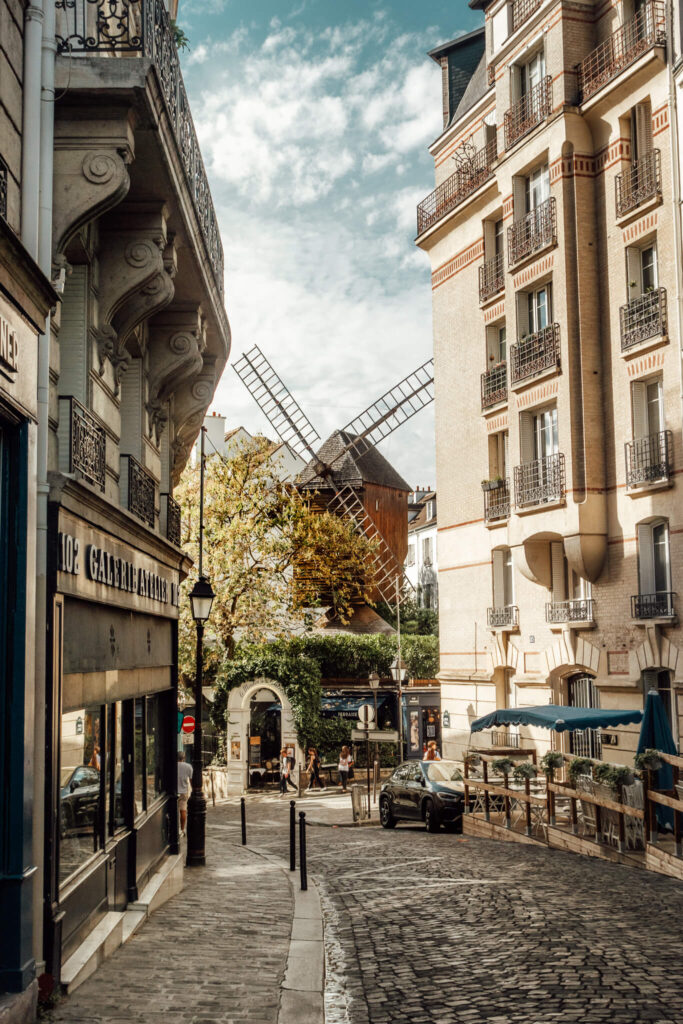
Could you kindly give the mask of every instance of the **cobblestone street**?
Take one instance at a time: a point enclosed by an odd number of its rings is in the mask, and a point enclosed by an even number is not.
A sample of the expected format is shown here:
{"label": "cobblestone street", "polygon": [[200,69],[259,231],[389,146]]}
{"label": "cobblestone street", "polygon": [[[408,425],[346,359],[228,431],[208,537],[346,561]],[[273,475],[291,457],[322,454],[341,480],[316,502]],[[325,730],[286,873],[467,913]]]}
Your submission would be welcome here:
{"label": "cobblestone street", "polygon": [[[394,831],[328,827],[351,816],[334,795],[300,801],[308,816],[309,875],[320,889],[326,926],[326,1024],[477,1024],[480,1020],[498,1024],[601,1024],[683,1023],[683,987],[679,981],[683,885],[671,879],[544,849],[426,832],[420,827],[401,826]],[[55,1022],[126,1024],[131,1021],[200,1024],[240,1022],[275,1024],[291,924],[292,898],[283,871],[257,854],[288,857],[287,801],[264,798],[248,801],[248,850],[239,847],[239,805],[235,801],[209,810],[207,874],[186,872],[186,889],[160,911],[86,983],[54,1013]]]}

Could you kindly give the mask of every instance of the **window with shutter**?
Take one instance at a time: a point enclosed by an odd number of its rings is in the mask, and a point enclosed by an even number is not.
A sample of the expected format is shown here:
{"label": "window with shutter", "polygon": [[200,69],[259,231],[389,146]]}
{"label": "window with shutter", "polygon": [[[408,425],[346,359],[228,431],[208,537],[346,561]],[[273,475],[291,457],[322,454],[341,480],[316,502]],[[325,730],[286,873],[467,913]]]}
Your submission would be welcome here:
{"label": "window with shutter", "polygon": [[505,608],[505,553],[504,549],[495,549],[493,553],[493,608]]}
{"label": "window with shutter", "polygon": [[121,387],[121,437],[120,446],[121,454],[133,455],[139,462],[141,460],[142,430],[142,359],[133,357],[123,377]]}
{"label": "window with shutter", "polygon": [[529,293],[525,292],[517,292],[516,297],[517,327],[517,338],[520,340],[527,336],[531,332],[531,328],[529,318]]}
{"label": "window with shutter", "polygon": [[633,108],[632,129],[632,159],[641,159],[652,150],[652,121],[651,106],[649,100],[638,104]]}
{"label": "window with shutter", "polygon": [[526,188],[527,182],[525,178],[521,176],[516,176],[512,178],[513,192],[513,217],[514,221],[518,221],[524,218],[527,212]]}
{"label": "window with shutter", "polygon": [[652,524],[641,524],[637,526],[638,544],[638,561],[639,591],[641,595],[654,593],[654,559],[652,529]]}
{"label": "window with shutter", "polygon": [[563,545],[561,541],[551,542],[551,561],[552,583],[552,598],[553,602],[558,603],[567,600],[567,568]]}
{"label": "window with shutter", "polygon": [[503,551],[503,602],[506,607],[510,606],[514,604],[513,576],[512,550],[508,548]]}
{"label": "window with shutter", "polygon": [[658,281],[657,266],[657,255],[655,245],[650,245],[640,251],[641,290],[643,294],[654,290],[657,286]]}
{"label": "window with shutter", "polygon": [[60,371],[58,386],[58,395],[75,397],[86,408],[89,404],[88,385],[88,334],[86,322],[87,309],[88,265],[75,265],[66,279],[62,298],[59,337]]}
{"label": "window with shutter", "polygon": [[534,449],[534,416],[530,413],[520,413],[520,455],[522,464],[529,463],[535,458]]}
{"label": "window with shutter", "polygon": [[639,439],[648,436],[649,432],[648,425],[647,402],[647,386],[645,382],[640,381],[632,382],[632,406],[633,428],[633,439]]}
{"label": "window with shutter", "polygon": [[671,580],[669,546],[669,537],[668,524],[660,522],[652,525],[653,574],[654,593],[665,593],[671,591]]}
{"label": "window with shutter", "polygon": [[628,247],[626,250],[627,274],[627,291],[628,301],[638,298],[642,293],[641,268],[641,261],[640,250],[636,247]]}

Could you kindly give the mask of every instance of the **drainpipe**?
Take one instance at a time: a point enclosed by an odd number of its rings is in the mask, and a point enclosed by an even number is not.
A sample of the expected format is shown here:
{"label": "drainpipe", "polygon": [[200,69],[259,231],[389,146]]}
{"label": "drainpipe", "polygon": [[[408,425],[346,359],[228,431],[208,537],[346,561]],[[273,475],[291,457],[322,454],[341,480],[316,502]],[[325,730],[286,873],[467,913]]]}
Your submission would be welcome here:
{"label": "drainpipe", "polygon": [[678,357],[680,380],[680,398],[683,403],[683,319],[683,265],[680,257],[683,250],[683,231],[681,223],[681,201],[680,142],[679,134],[677,88],[674,78],[674,61],[676,54],[673,40],[675,25],[673,3],[669,0],[667,7],[667,23],[668,46],[667,61],[669,85],[669,117],[670,121],[674,224],[676,283],[676,300],[678,335]]}
{"label": "drainpipe", "polygon": [[[43,871],[36,872],[33,909],[34,948],[38,975],[44,972],[43,943],[43,910],[45,814],[46,698],[47,554],[48,471],[50,319],[48,315],[44,332],[38,339],[37,403],[38,417],[37,442],[36,633],[35,694],[36,706],[35,727],[35,776],[33,826],[34,862],[43,866]],[[54,0],[44,0],[42,33],[40,101],[38,263],[48,279],[52,280],[52,207],[53,181],[55,42],[56,12]]]}
{"label": "drainpipe", "polygon": [[43,19],[43,0],[37,0],[26,8],[24,24],[24,55],[22,126],[21,211],[21,240],[34,260],[38,258],[39,161],[40,131],[41,44]]}

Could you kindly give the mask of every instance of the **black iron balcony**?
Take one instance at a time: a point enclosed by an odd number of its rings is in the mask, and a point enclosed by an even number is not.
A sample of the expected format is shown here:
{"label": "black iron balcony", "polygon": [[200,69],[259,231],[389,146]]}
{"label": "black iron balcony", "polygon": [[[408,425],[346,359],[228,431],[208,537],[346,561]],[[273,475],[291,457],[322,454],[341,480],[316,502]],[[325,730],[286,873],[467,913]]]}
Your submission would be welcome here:
{"label": "black iron balcony", "polygon": [[639,594],[631,597],[631,610],[632,618],[641,620],[648,619],[670,619],[675,617],[675,608],[674,604],[675,592],[660,592],[652,594]]}
{"label": "black iron balcony", "polygon": [[164,0],[57,0],[57,53],[83,53],[95,56],[133,58],[137,56],[148,58],[156,68],[164,98],[168,116],[211,264],[217,288],[222,296],[224,291],[223,252],[216,215],[185,89],[173,32]]}
{"label": "black iron balcony", "polygon": [[594,622],[594,599],[573,599],[565,601],[546,603],[546,622],[553,624],[560,624],[576,622]]}
{"label": "black iron balcony", "polygon": [[169,493],[160,494],[163,509],[165,506],[166,526],[166,536],[168,540],[176,546],[180,546],[181,538],[181,513],[180,506]]}
{"label": "black iron balcony", "polygon": [[503,361],[493,366],[486,372],[481,375],[481,401],[482,411],[507,400],[507,362]]}
{"label": "black iron balcony", "polygon": [[492,176],[492,164],[498,154],[495,139],[481,149],[471,153],[461,150],[456,152],[455,156],[458,161],[458,169],[419,204],[417,208],[417,234],[421,234],[466,199]]}
{"label": "black iron balcony", "polygon": [[541,373],[550,369],[560,369],[560,331],[559,324],[555,323],[533,334],[527,336],[510,348],[511,364],[511,382],[514,384],[536,376]]}
{"label": "black iron balcony", "polygon": [[125,478],[127,500],[126,505],[129,511],[153,528],[155,524],[155,480],[132,455],[121,455],[122,463],[127,461],[127,471]]}
{"label": "black iron balcony", "polygon": [[0,157],[0,215],[3,219],[7,219],[7,200],[8,178],[8,167]]}
{"label": "black iron balcony", "polygon": [[484,490],[485,516],[486,523],[509,519],[511,509],[509,479],[497,481],[497,486],[490,488]]}
{"label": "black iron balcony", "polygon": [[555,454],[517,466],[514,471],[515,503],[517,507],[531,506],[557,502],[563,499],[565,491],[565,461],[563,452]]}
{"label": "black iron balcony", "polygon": [[627,489],[631,489],[669,480],[671,472],[672,433],[669,429],[655,434],[636,439],[625,444],[626,472],[626,481]]}
{"label": "black iron balcony", "polygon": [[506,150],[512,147],[515,143],[538,125],[552,112],[552,78],[548,75],[517,101],[504,115],[504,145]]}
{"label": "black iron balcony", "polygon": [[661,160],[659,150],[652,150],[640,159],[633,161],[630,169],[621,173],[616,176],[616,211],[617,217],[621,217],[645,202],[662,195]]}
{"label": "black iron balcony", "polygon": [[556,211],[556,201],[554,197],[549,197],[543,203],[520,219],[514,222],[508,229],[508,263],[510,267],[549,246],[557,244]]}
{"label": "black iron balcony", "polygon": [[634,299],[620,308],[621,350],[625,351],[638,344],[651,338],[667,335],[667,305],[666,288],[657,288]]}
{"label": "black iron balcony", "polygon": [[503,261],[503,253],[500,252],[484,262],[479,268],[479,297],[480,303],[484,303],[490,298],[502,291],[505,285],[505,281]]}
{"label": "black iron balcony", "polygon": [[60,466],[65,472],[81,475],[86,481],[104,491],[106,476],[106,434],[104,429],[88,411],[73,396],[59,397],[59,424],[58,433],[61,457],[63,453],[67,456],[64,462],[60,457]]}
{"label": "black iron balcony", "polygon": [[514,32],[523,25],[526,21],[541,5],[544,0],[513,0],[512,9],[512,31]]}
{"label": "black iron balcony", "polygon": [[489,607],[487,610],[487,623],[490,628],[515,628],[518,626],[519,614],[518,606],[510,605],[500,607]]}
{"label": "black iron balcony", "polygon": [[666,42],[666,20],[664,3],[659,0],[646,0],[634,18],[625,23],[590,53],[577,67],[577,74],[580,103],[585,102],[601,88],[613,79],[654,45],[664,46]]}

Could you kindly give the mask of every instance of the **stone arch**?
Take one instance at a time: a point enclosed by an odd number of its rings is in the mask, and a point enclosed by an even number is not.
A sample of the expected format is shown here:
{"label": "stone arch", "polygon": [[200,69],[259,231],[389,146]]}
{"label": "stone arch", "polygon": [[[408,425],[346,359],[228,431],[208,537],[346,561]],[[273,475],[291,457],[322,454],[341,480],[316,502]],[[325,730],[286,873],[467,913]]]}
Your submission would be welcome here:
{"label": "stone arch", "polygon": [[283,746],[293,747],[297,766],[304,762],[304,754],[299,745],[291,704],[283,687],[280,683],[268,677],[256,677],[229,691],[227,713],[227,736],[228,780],[229,792],[244,791],[248,785],[248,734],[251,700],[255,693],[264,689],[271,691],[281,704],[281,738]]}

